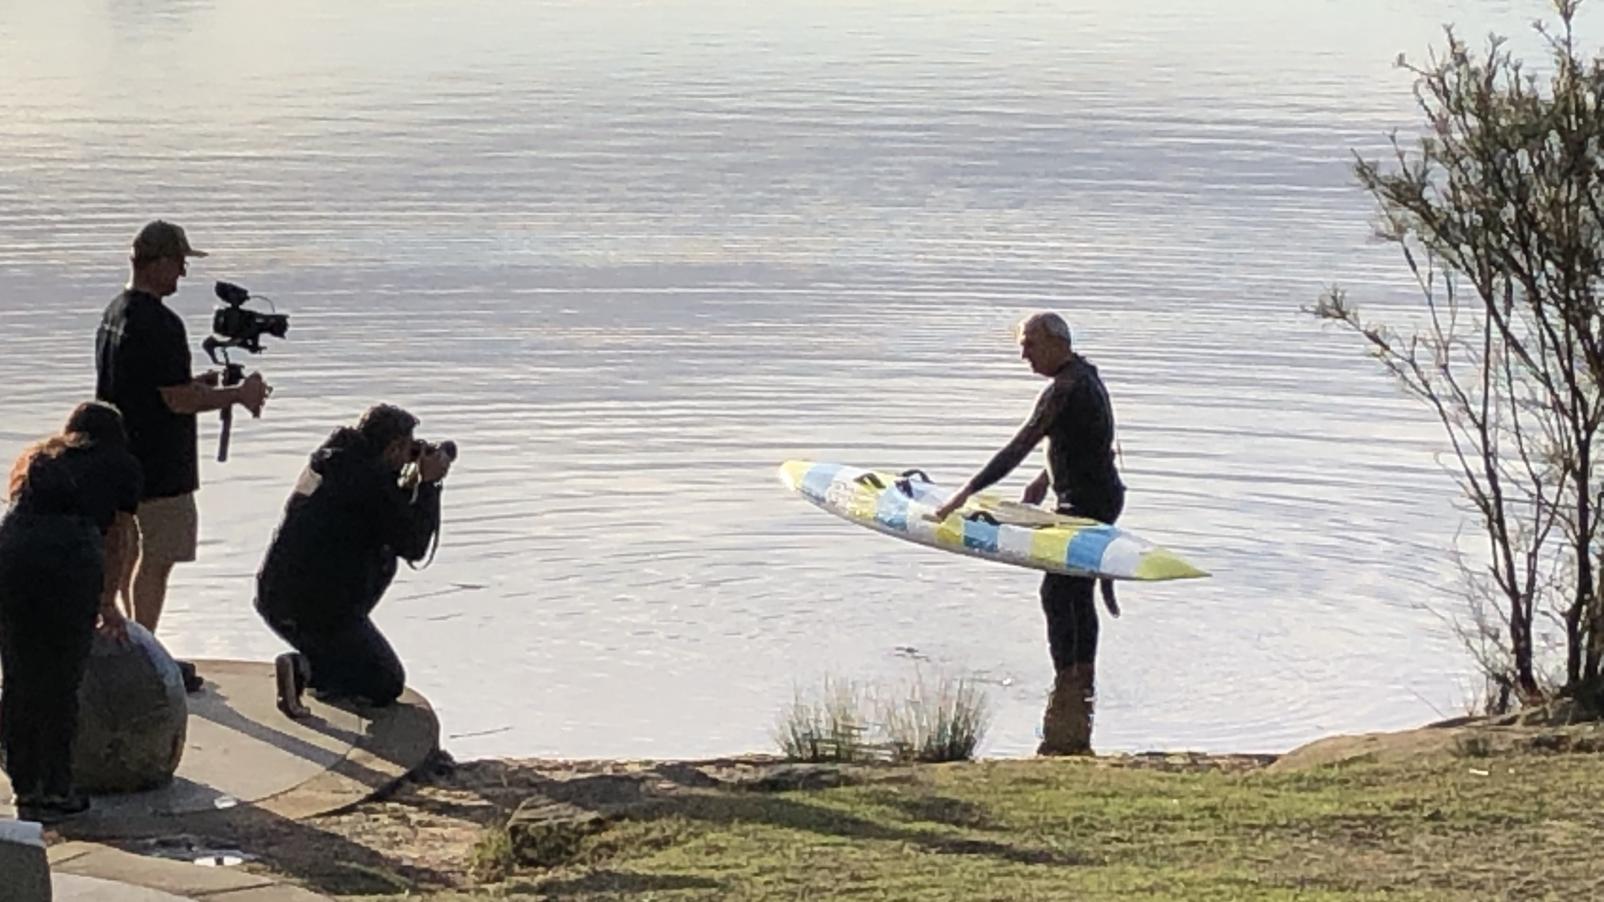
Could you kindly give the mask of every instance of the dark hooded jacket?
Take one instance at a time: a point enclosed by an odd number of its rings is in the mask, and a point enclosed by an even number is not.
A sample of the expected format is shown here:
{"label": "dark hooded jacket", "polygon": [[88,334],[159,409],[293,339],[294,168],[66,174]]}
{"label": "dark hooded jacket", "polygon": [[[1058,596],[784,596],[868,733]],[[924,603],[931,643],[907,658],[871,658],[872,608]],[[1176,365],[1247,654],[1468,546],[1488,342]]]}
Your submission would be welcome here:
{"label": "dark hooded jacket", "polygon": [[291,619],[303,625],[337,626],[363,618],[373,609],[396,571],[397,557],[416,562],[428,553],[430,541],[440,524],[439,484],[423,483],[414,490],[397,487],[397,475],[356,429],[339,428],[313,454],[288,502],[258,575],[257,609],[270,618]]}

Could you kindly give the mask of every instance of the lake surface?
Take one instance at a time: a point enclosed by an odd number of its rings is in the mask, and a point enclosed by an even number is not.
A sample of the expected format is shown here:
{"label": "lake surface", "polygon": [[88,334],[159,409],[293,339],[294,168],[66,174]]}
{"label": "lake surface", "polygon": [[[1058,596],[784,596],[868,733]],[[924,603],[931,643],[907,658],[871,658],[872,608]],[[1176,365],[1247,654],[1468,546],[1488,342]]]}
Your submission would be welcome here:
{"label": "lake surface", "polygon": [[1391,61],[1439,43],[1441,23],[1510,32],[1521,49],[1542,3],[1448,2],[774,2],[561,3],[63,0],[0,5],[0,456],[7,461],[93,389],[92,337],[100,310],[125,281],[127,240],[145,219],[171,217],[208,251],[174,299],[199,347],[219,277],[248,286],[292,315],[289,336],[250,360],[277,388],[265,417],[237,421],[230,462],[215,463],[216,418],[204,417],[201,561],[178,569],[160,634],[177,655],[268,658],[283,648],[251,612],[252,576],[303,458],[329,430],[383,399],[419,413],[424,435],[461,444],[434,566],[401,576],[377,618],[442,717],[445,746],[457,755],[692,756],[765,749],[779,708],[827,674],[873,684],[952,673],[981,679],[997,711],[985,754],[1028,753],[1050,677],[1034,573],[897,543],[839,521],[782,490],[775,467],[790,456],[923,469],[955,485],[1009,437],[1041,385],[1017,358],[1009,327],[1032,309],[1062,309],[1115,400],[1128,498],[1124,525],[1208,568],[1212,580],[1123,587],[1124,618],[1102,625],[1098,747],[1278,751],[1330,732],[1394,728],[1459,713],[1480,685],[1441,613],[1456,613],[1457,574],[1447,552],[1462,521],[1433,415],[1397,390],[1352,338],[1301,312],[1332,281],[1375,314],[1406,309],[1412,297],[1401,260],[1369,240],[1370,201],[1352,184],[1349,151],[1380,154],[1388,129],[1414,126],[1409,79]]}

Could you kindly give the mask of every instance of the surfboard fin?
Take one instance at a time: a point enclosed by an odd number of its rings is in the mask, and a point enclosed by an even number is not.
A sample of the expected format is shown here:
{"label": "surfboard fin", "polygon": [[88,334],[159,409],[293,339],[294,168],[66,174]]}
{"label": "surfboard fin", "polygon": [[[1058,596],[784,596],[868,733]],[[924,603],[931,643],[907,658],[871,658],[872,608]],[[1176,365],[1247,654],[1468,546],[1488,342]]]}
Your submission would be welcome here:
{"label": "surfboard fin", "polygon": [[1121,611],[1115,597],[1114,581],[1107,579],[1099,579],[1101,592],[1105,605],[1111,616],[1116,618],[1120,617]]}

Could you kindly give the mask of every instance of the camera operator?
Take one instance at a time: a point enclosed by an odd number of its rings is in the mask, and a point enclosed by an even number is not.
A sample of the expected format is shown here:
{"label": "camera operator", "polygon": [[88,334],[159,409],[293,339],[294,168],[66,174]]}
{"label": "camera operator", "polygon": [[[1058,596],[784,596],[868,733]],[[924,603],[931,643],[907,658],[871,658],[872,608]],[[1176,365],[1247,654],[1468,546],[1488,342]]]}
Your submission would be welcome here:
{"label": "camera operator", "polygon": [[[144,471],[144,494],[135,517],[138,530],[137,564],[127,567],[118,580],[131,617],[154,634],[163,606],[173,565],[195,560],[198,537],[198,516],[194,494],[199,488],[197,413],[240,405],[259,417],[270,389],[256,372],[236,386],[218,387],[218,373],[193,377],[187,334],[181,317],[163,303],[187,273],[187,258],[207,256],[191,247],[182,228],[158,219],[145,225],[132,241],[131,281],[105,310],[96,338],[97,399],[114,404],[123,414],[132,452]],[[189,691],[198,691],[201,683],[191,664],[180,662]]]}
{"label": "camera operator", "polygon": [[[440,481],[449,470],[456,449],[449,442],[438,448],[413,439],[418,419],[399,407],[381,403],[365,412],[355,427],[340,427],[312,454],[291,495],[259,571],[256,609],[270,627],[297,651],[279,656],[275,664],[280,709],[290,717],[306,716],[300,694],[309,687],[321,697],[348,696],[379,706],[393,702],[404,690],[405,672],[394,651],[369,618],[396,573],[397,559],[422,560],[440,523]],[[402,484],[404,470],[414,477],[410,486]]]}

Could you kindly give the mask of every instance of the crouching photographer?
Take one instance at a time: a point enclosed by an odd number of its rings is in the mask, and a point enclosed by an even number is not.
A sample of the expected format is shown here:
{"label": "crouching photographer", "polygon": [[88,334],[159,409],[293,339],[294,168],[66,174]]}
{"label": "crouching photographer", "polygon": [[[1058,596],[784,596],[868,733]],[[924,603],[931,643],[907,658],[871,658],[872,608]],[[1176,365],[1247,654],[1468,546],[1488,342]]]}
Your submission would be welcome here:
{"label": "crouching photographer", "polygon": [[440,485],[457,453],[454,444],[431,445],[413,438],[418,419],[398,406],[378,405],[365,412],[356,426],[336,429],[312,455],[291,496],[258,574],[256,609],[270,627],[297,651],[279,656],[275,664],[280,709],[291,718],[307,716],[300,695],[310,687],[320,698],[345,697],[380,706],[393,702],[404,690],[405,672],[394,651],[369,617],[396,574],[398,557],[414,563],[427,555],[440,523]]}

